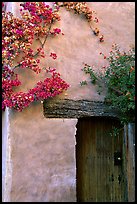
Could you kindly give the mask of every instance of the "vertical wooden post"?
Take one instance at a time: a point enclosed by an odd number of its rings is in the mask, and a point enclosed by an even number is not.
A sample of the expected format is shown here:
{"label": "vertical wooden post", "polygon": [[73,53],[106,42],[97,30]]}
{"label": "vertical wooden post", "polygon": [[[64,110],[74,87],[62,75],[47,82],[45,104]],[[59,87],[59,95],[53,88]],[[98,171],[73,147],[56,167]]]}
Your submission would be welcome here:
{"label": "vertical wooden post", "polygon": [[127,165],[124,165],[125,169],[125,175],[127,176],[127,180],[128,196],[128,202],[135,202],[135,124],[133,123],[128,123],[124,128],[124,152],[126,160],[126,162],[123,162]]}

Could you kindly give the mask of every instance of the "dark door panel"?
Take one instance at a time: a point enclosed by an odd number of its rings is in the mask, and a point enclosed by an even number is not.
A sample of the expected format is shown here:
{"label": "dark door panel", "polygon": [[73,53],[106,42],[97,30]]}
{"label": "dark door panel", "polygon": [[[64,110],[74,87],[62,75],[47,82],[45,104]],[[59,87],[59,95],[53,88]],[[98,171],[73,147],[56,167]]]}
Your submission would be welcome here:
{"label": "dark door panel", "polygon": [[125,194],[125,189],[126,182],[123,169],[122,158],[122,150],[123,134],[123,130],[118,120],[110,119],[112,118],[98,117],[93,117],[91,118],[87,118],[79,119],[77,126],[77,130],[76,139],[77,142],[76,147],[77,174],[77,201],[86,202],[109,202],[126,201]]}

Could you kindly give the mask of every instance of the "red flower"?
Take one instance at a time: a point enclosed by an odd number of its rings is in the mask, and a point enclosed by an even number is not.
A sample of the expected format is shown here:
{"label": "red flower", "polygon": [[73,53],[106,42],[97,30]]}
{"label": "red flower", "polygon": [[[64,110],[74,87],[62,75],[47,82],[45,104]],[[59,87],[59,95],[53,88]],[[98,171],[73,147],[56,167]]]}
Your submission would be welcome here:
{"label": "red flower", "polygon": [[17,28],[16,32],[17,34],[22,35],[23,33],[23,31],[22,30],[18,30]]}
{"label": "red flower", "polygon": [[51,57],[54,59],[58,58],[57,57],[57,56],[55,53],[51,53],[50,56]]}

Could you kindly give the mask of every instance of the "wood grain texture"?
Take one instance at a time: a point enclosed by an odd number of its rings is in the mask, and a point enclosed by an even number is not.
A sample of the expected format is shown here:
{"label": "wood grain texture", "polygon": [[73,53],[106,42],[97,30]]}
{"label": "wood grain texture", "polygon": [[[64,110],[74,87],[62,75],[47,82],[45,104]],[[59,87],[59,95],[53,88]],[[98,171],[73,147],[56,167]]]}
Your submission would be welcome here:
{"label": "wood grain texture", "polygon": [[115,152],[122,152],[123,136],[123,131],[117,136],[111,135],[109,134],[113,127],[120,127],[120,124],[118,120],[116,120],[104,117],[91,117],[93,118],[79,119],[77,126],[77,133],[76,137],[77,141],[76,150],[77,172],[77,201],[84,202],[123,202],[128,200],[125,196],[125,191],[127,188],[127,184],[125,181],[124,175],[123,173],[124,171],[122,163],[120,165],[116,165],[114,161],[114,156]]}
{"label": "wood grain texture", "polygon": [[119,118],[120,114],[120,112],[118,112],[118,110],[110,108],[111,107],[103,102],[99,101],[80,100],[62,99],[48,99],[50,100],[45,100],[43,104],[44,114],[45,117],[50,118],[79,118],[83,117],[100,116],[107,116],[112,117]]}

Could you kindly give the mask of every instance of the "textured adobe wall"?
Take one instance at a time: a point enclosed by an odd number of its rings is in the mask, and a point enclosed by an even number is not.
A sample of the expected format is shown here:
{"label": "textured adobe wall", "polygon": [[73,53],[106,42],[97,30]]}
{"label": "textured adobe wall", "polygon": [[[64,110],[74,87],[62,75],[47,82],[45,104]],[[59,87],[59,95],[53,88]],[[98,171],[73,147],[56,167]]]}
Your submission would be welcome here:
{"label": "textured adobe wall", "polygon": [[[76,127],[77,119],[49,119],[44,117],[43,114],[42,104],[38,103],[34,103],[30,107],[19,113],[12,111],[10,113],[10,136],[12,147],[11,151],[12,167],[12,183],[10,197],[10,202],[41,202],[54,201],[58,202],[67,201],[76,201],[76,175],[75,142]],[[59,98],[66,98],[75,100],[80,99],[85,99],[99,101],[103,101],[105,92],[99,96],[96,91],[96,88],[90,84],[87,86],[81,87],[79,82],[86,79],[88,77],[80,70],[83,66],[83,62],[93,65],[97,68],[106,64],[99,54],[100,52],[109,53],[112,43],[118,43],[122,48],[127,50],[131,44],[135,44],[135,2],[87,2],[96,11],[100,21],[98,25],[105,38],[105,43],[99,43],[97,37],[93,35],[86,21],[78,16],[61,8],[60,13],[61,17],[61,21],[56,24],[55,27],[61,27],[62,31],[65,35],[54,38],[52,40],[48,39],[44,49],[56,52],[58,57],[57,60],[49,60],[45,62],[45,59],[42,60],[41,64],[45,66],[57,67],[57,71],[61,73],[62,78],[68,82],[71,86],[66,92],[62,94]],[[22,87],[19,89],[24,91],[34,86],[38,80],[44,79],[45,74],[43,72],[39,75],[34,74],[31,70],[23,70],[18,72],[23,83]],[[21,2],[8,2],[8,4],[12,3],[13,12],[18,16],[18,7]]]}
{"label": "textured adobe wall", "polygon": [[76,175],[75,162],[75,137],[74,137],[76,130],[75,126],[78,120],[74,119],[45,119],[42,113],[41,106],[37,105],[36,104],[34,112],[34,107],[30,107],[30,109],[21,113],[12,113],[11,118],[11,127],[16,127],[11,130],[12,138],[12,153],[13,167],[11,195],[11,202],[49,202],[56,202],[75,201],[76,196],[75,187],[75,179]]}
{"label": "textured adobe wall", "polygon": [[81,70],[83,67],[83,62],[88,63],[86,64],[94,65],[94,69],[99,69],[106,64],[105,60],[101,57],[99,53],[102,52],[107,55],[111,49],[112,44],[115,43],[120,44],[121,48],[127,50],[131,44],[135,44],[135,2],[88,2],[88,4],[92,9],[96,11],[99,19],[99,24],[97,25],[101,32],[104,36],[105,42],[99,44],[99,39],[94,35],[92,31],[89,27],[89,25],[85,19],[80,17],[79,15],[73,14],[73,12],[68,11],[67,12],[65,8],[61,8],[60,12],[62,20],[58,23],[62,30],[65,35],[54,39],[52,41],[48,40],[47,45],[49,45],[48,47],[57,53],[58,59],[54,63],[57,68],[62,75],[65,80],[71,85],[67,92],[68,95],[62,94],[61,98],[69,98],[74,100],[83,99],[94,100],[98,101],[104,99],[105,91],[100,95],[96,92],[97,88],[89,83],[88,86],[80,87],[80,81],[87,79],[89,81],[89,77],[84,74]]}

